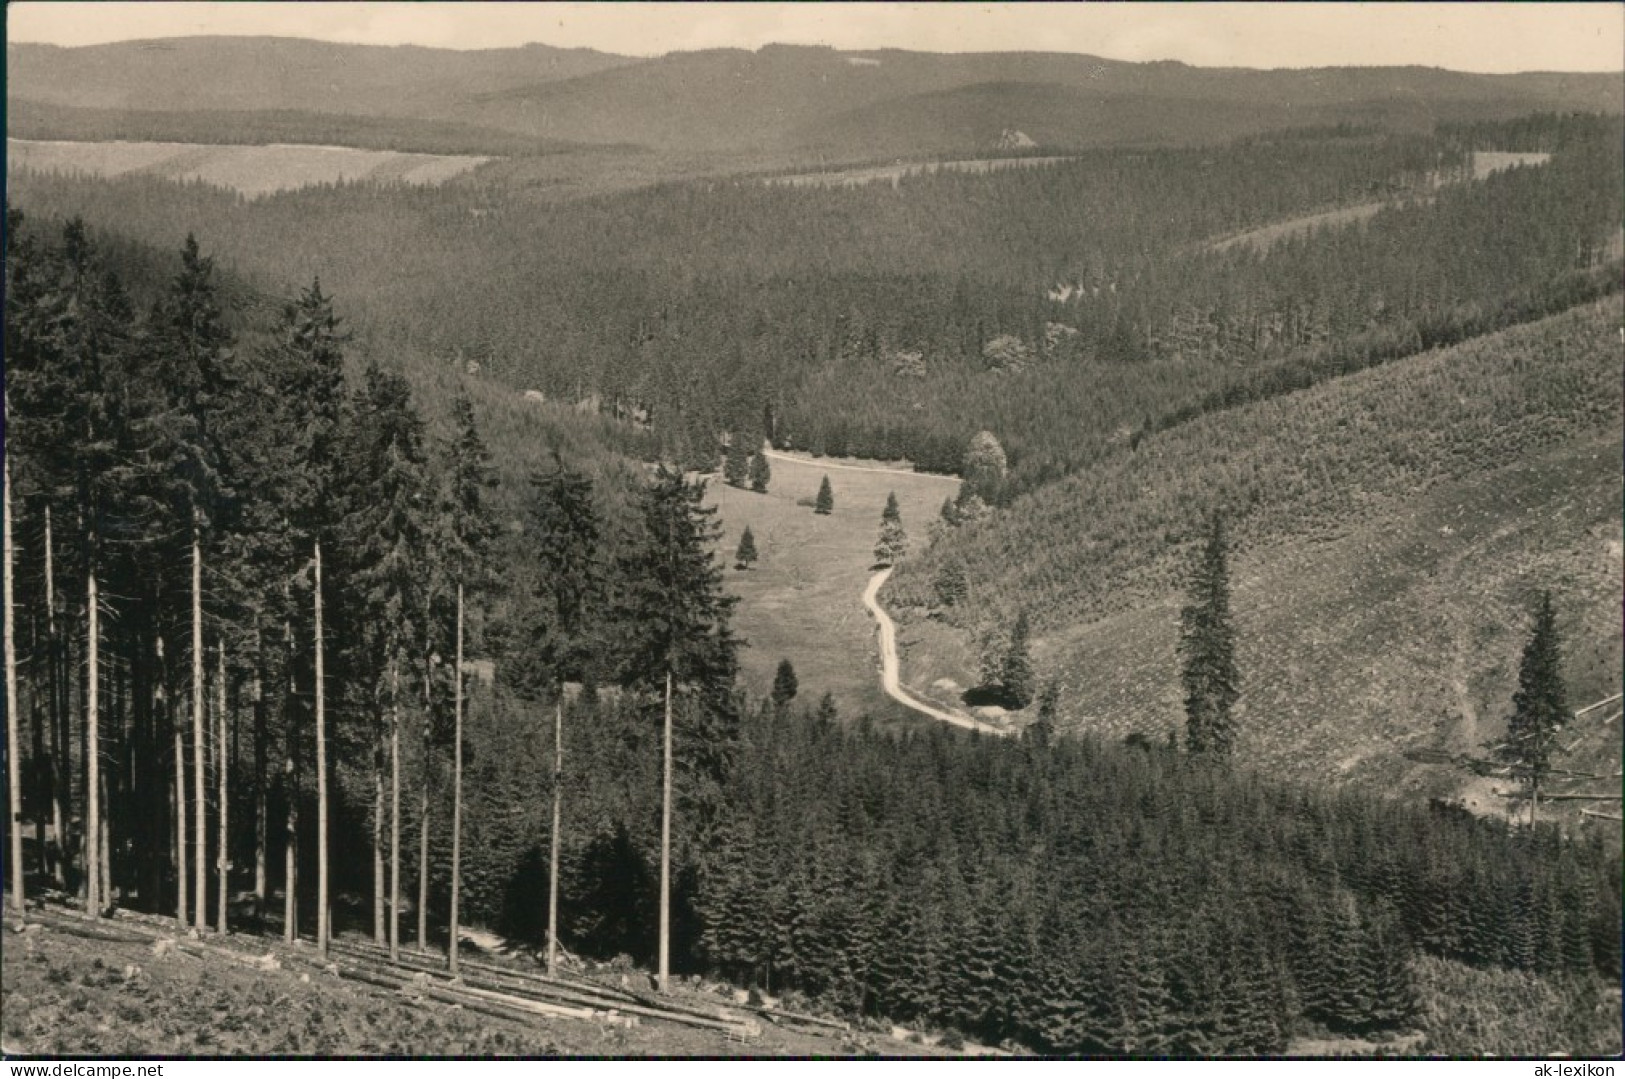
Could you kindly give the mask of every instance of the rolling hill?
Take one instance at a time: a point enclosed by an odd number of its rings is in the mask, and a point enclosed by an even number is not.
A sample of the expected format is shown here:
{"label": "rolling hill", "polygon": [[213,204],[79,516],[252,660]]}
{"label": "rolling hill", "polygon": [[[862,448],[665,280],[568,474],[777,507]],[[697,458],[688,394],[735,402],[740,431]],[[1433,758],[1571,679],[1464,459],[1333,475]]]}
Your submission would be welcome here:
{"label": "rolling hill", "polygon": [[[1349,121],[1407,130],[1424,130],[1441,119],[1490,119],[1536,111],[1623,111],[1622,85],[1614,74],[1475,75],[1421,68],[1266,71],[1197,68],[1170,62],[1138,64],[1064,53],[931,54],[891,50],[853,53],[800,45],[679,52],[647,60],[545,46],[469,51],[349,45],[291,39],[202,37],[67,48],[32,44],[8,45],[8,103],[34,109],[35,137],[65,138],[90,126],[90,116],[56,112],[51,130],[39,130],[40,107],[180,113],[197,112],[203,86],[209,112],[286,111],[345,116],[412,118],[500,131],[524,139],[638,145],[669,152],[774,153],[785,163],[991,150],[1005,129],[1020,129],[1042,146],[1074,148],[1099,145],[1207,143],[1267,129]],[[199,141],[227,141],[210,129],[230,122],[219,115],[200,127]]]}
{"label": "rolling hill", "polygon": [[[888,602],[908,620],[906,670],[918,688],[948,676],[965,685],[976,665],[971,640],[1028,608],[1038,627],[1035,648],[1041,672],[1062,682],[1063,727],[1118,736],[1136,732],[1159,739],[1184,725],[1176,646],[1188,547],[1205,513],[1222,506],[1232,519],[1232,599],[1244,687],[1239,721],[1243,759],[1276,773],[1439,795],[1455,795],[1472,776],[1444,760],[1476,756],[1504,729],[1532,599],[1550,588],[1561,613],[1571,703],[1578,707],[1619,691],[1621,643],[1620,302],[1611,301],[1186,424],[1017,503],[998,520],[955,534],[897,574]],[[952,558],[969,566],[974,614],[949,622],[930,612],[934,572]]]}
{"label": "rolling hill", "polygon": [[212,110],[296,110],[366,116],[440,117],[464,97],[576,77],[633,61],[606,53],[528,45],[519,48],[467,51],[406,46],[390,47],[334,43],[292,38],[204,36],[124,42],[71,48],[29,43],[7,45],[7,101],[23,99],[62,106],[188,112],[203,106]]}

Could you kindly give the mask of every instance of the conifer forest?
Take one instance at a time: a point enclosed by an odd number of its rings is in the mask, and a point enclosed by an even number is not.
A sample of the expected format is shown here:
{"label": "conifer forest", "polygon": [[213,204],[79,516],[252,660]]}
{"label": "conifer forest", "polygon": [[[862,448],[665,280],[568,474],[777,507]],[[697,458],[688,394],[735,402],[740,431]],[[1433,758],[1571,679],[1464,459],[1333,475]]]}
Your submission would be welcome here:
{"label": "conifer forest", "polygon": [[[631,57],[588,49],[396,50],[264,36],[84,47],[11,42],[5,243],[5,1055],[1005,1055],[1139,1057],[1618,1055],[1621,1011],[1621,376],[1625,77],[1340,67],[1325,75],[1119,62],[1066,53],[936,53],[777,46]],[[314,176],[275,155],[299,143],[373,171]],[[236,978],[214,1013],[182,958]],[[117,1013],[128,1042],[75,1017]]]}

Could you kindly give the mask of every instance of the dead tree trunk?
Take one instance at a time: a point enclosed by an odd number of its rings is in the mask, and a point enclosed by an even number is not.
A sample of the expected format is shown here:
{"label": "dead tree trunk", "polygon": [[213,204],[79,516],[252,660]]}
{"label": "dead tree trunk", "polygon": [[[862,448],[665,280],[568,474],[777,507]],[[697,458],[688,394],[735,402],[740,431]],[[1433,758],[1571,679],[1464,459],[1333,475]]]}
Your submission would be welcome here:
{"label": "dead tree trunk", "polygon": [[230,761],[227,751],[228,745],[226,645],[223,636],[217,646],[217,743],[218,853],[218,882],[217,931],[224,936],[228,931],[230,852],[229,841],[229,783]]}
{"label": "dead tree trunk", "polygon": [[[284,857],[284,940],[290,944],[298,939],[297,905],[298,861],[298,812],[300,793],[298,762],[297,686],[295,672],[294,638],[291,623],[285,622],[285,656],[287,667],[287,691],[283,703],[285,735],[284,780],[285,816]],[[318,933],[321,920],[318,915]]]}
{"label": "dead tree trunk", "polygon": [[70,737],[62,644],[58,632],[54,578],[54,550],[52,508],[47,501],[44,507],[44,550],[46,605],[48,632],[48,668],[52,749],[50,769],[53,823],[57,847],[53,868],[54,881],[60,889],[66,887],[67,826],[71,817],[68,803],[71,772],[69,757]]}
{"label": "dead tree trunk", "polygon": [[101,810],[99,695],[100,667],[99,642],[100,633],[98,578],[93,558],[86,579],[87,615],[87,660],[85,710],[85,727],[86,807],[83,829],[85,840],[86,911],[94,917],[100,917],[102,910],[99,851]]}
{"label": "dead tree trunk", "polygon": [[3,555],[4,650],[6,703],[8,806],[10,817],[9,850],[11,905],[20,917],[25,912],[24,870],[22,858],[22,794],[20,781],[18,723],[18,691],[15,640],[12,515],[11,510],[10,458],[7,454],[4,464]]}
{"label": "dead tree trunk", "polygon": [[464,588],[460,581],[457,588],[455,643],[454,690],[454,724],[453,837],[448,955],[450,973],[455,977],[459,974],[460,871],[462,806],[463,751],[463,646]]}
{"label": "dead tree trunk", "polygon": [[673,749],[672,674],[669,668],[666,673],[663,742],[663,764],[659,925],[658,985],[660,992],[666,992],[669,987],[670,879],[670,842],[672,803],[672,755]]}
{"label": "dead tree trunk", "polygon": [[558,884],[561,838],[562,757],[562,686],[555,708],[555,747],[553,776],[552,809],[549,868],[548,929],[547,974],[556,977],[558,946]]}
{"label": "dead tree trunk", "polygon": [[384,856],[385,802],[383,731],[375,713],[373,759],[374,796],[372,830],[373,876],[373,932],[374,942],[382,947],[386,944],[384,909],[386,898],[386,886]]}
{"label": "dead tree trunk", "polygon": [[[254,916],[257,925],[263,923],[268,889],[267,845],[268,841],[265,724],[263,688],[259,667],[261,660],[257,658],[250,690],[253,708],[253,744],[254,810],[255,818],[254,851],[255,878],[254,889]],[[263,655],[257,647],[256,656]]]}
{"label": "dead tree trunk", "polygon": [[162,696],[162,710],[172,733],[174,768],[173,796],[172,800],[175,848],[173,860],[176,876],[176,917],[179,928],[183,931],[188,927],[188,867],[186,854],[187,828],[184,735],[174,708],[170,707],[169,702],[164,640],[160,634],[155,641],[155,655],[158,666],[158,691]]}
{"label": "dead tree trunk", "polygon": [[427,952],[427,916],[430,858],[430,787],[432,743],[432,663],[426,655],[424,671],[424,712],[421,732],[422,752],[420,795],[420,822],[418,868],[418,892],[416,946],[419,952]]}
{"label": "dead tree trunk", "polygon": [[193,759],[194,821],[193,891],[195,897],[193,926],[201,937],[208,929],[207,803],[206,758],[208,743],[206,728],[204,676],[205,661],[202,622],[202,561],[200,524],[198,510],[193,510],[191,598]]}
{"label": "dead tree trunk", "polygon": [[391,689],[390,751],[391,759],[391,807],[390,868],[389,944],[391,959],[399,961],[401,850],[400,838],[401,810],[399,683],[399,654],[392,660]]}
{"label": "dead tree trunk", "polygon": [[318,894],[317,915],[318,945],[321,956],[327,957],[330,937],[329,908],[328,822],[329,817],[325,718],[325,700],[324,631],[322,613],[322,570],[321,547],[319,540],[314,543],[314,698],[318,794]]}

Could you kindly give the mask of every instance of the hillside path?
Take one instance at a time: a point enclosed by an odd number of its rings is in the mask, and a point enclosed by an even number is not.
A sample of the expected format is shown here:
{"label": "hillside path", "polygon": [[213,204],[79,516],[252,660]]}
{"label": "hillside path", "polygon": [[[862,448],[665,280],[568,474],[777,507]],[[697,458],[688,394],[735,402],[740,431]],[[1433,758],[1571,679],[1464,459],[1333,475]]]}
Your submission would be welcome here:
{"label": "hillside path", "polygon": [[774,450],[765,449],[761,451],[767,458],[796,462],[814,467],[837,470],[902,475],[913,477],[939,480],[957,485],[960,481],[959,477],[918,472],[913,470],[828,463],[822,459],[806,456],[794,456]]}
{"label": "hillside path", "polygon": [[878,602],[877,593],[892,573],[892,567],[886,567],[873,575],[863,595],[863,603],[879,624],[882,667],[881,676],[884,690],[892,698],[906,707],[932,718],[963,728],[1001,736],[1012,733],[970,717],[945,711],[918,700],[900,686],[895,624]]}

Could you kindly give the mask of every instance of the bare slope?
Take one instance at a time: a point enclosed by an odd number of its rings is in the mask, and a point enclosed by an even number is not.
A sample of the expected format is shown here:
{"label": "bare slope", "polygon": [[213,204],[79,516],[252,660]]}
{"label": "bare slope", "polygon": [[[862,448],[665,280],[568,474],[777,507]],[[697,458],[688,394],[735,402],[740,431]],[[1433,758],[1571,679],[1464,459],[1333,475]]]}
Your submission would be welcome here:
{"label": "bare slope", "polygon": [[[894,611],[915,622],[918,646],[904,662],[910,685],[923,686],[944,675],[966,682],[973,634],[1027,606],[1037,618],[1040,671],[1063,680],[1063,725],[1118,736],[1137,731],[1160,737],[1183,726],[1176,654],[1182,576],[1194,528],[1211,507],[1224,506],[1234,522],[1233,607],[1240,636],[1242,756],[1272,769],[1319,780],[1403,783],[1435,793],[1452,793],[1470,777],[1456,767],[1414,761],[1477,753],[1504,729],[1530,602],[1539,589],[1551,588],[1563,616],[1571,699],[1576,706],[1616,693],[1620,676],[1621,520],[1620,302],[1614,300],[1282,398],[1209,417],[1149,439],[1140,448],[1019,502],[997,522],[962,534],[898,573],[889,597]],[[924,617],[933,569],[951,556],[970,563],[975,622],[954,628]]]}

